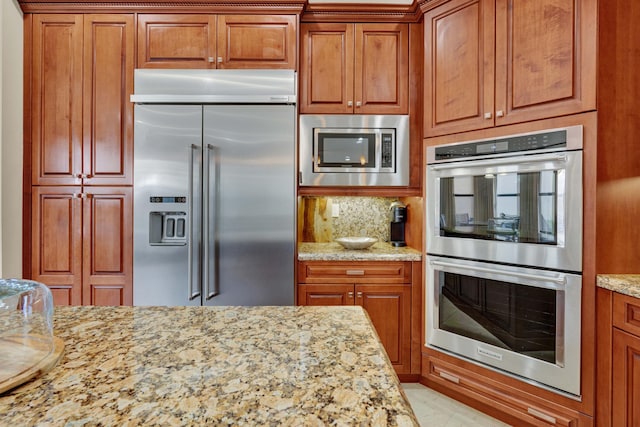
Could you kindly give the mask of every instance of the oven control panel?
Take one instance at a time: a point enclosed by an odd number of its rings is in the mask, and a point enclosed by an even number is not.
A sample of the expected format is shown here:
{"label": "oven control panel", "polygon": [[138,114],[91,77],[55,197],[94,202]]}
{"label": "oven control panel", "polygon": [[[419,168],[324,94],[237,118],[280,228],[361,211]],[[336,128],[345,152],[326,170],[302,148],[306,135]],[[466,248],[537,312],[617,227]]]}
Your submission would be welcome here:
{"label": "oven control panel", "polygon": [[536,150],[561,149],[567,146],[567,130],[558,130],[554,131],[511,136],[503,138],[443,146],[435,148],[435,160],[447,160],[468,158],[496,154],[513,153],[517,153]]}

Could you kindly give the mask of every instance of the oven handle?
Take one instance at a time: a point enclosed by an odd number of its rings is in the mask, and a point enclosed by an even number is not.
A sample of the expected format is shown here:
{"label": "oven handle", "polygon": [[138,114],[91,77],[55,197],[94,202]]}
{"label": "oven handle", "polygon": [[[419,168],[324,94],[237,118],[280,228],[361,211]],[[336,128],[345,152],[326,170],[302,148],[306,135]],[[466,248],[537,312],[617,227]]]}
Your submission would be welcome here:
{"label": "oven handle", "polygon": [[483,160],[470,161],[462,163],[458,161],[456,162],[446,163],[429,166],[434,170],[442,170],[456,168],[463,166],[466,167],[472,166],[476,167],[489,166],[493,166],[509,164],[516,164],[520,165],[550,161],[558,161],[567,162],[567,154],[545,154],[524,160],[519,156],[517,161],[512,157],[498,158]]}
{"label": "oven handle", "polygon": [[497,274],[501,274],[521,278],[539,281],[553,282],[563,286],[566,284],[566,277],[547,277],[533,274],[505,271],[482,267],[470,266],[465,265],[432,260],[430,264],[446,267],[452,267],[471,270]]}

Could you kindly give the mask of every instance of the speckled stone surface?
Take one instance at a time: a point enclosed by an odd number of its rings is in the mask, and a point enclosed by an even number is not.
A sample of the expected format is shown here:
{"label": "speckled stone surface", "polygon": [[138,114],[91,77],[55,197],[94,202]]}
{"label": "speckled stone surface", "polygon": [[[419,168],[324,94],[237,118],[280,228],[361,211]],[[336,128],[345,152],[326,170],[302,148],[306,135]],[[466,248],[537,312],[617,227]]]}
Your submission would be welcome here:
{"label": "speckled stone surface", "polygon": [[366,249],[350,250],[344,248],[339,244],[335,242],[327,243],[307,243],[303,242],[298,244],[298,260],[301,261],[399,261],[420,261],[423,255],[418,251],[412,248],[406,247],[395,247],[386,242],[378,242]]}
{"label": "speckled stone surface", "polygon": [[55,309],[54,334],[66,342],[65,354],[59,364],[49,373],[0,396],[0,425],[29,425],[104,426],[247,425],[319,426],[323,425],[414,426],[418,423],[370,321],[360,306],[343,307],[59,307]]}
{"label": "speckled stone surface", "polygon": [[606,275],[597,275],[597,286],[623,294],[637,298],[640,298],[640,274],[636,275],[626,274],[614,275],[616,274]]}

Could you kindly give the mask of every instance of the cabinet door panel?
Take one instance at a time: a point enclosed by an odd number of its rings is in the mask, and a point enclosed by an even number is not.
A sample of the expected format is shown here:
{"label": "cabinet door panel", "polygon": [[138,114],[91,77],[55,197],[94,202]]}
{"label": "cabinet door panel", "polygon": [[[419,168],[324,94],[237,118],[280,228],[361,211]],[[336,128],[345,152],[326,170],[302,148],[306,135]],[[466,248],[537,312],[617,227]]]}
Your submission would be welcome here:
{"label": "cabinet door panel", "polygon": [[217,51],[223,62],[218,62],[218,68],[263,68],[296,69],[296,17],[291,15],[222,15],[218,17],[217,28]]}
{"label": "cabinet door panel", "polygon": [[[425,14],[425,73],[424,95],[425,102],[424,131],[426,137],[494,126],[492,118],[494,87],[494,17],[493,2],[488,0],[454,0]],[[485,119],[485,112],[492,115]]]}
{"label": "cabinet door panel", "polygon": [[49,288],[52,294],[54,306],[69,306],[74,305],[73,299],[74,297],[73,286],[53,285],[48,285]]}
{"label": "cabinet door panel", "polygon": [[354,74],[355,88],[354,93],[356,114],[408,114],[408,26],[404,24],[356,24],[355,29],[355,69]]}
{"label": "cabinet door panel", "polygon": [[87,15],[85,19],[84,42],[84,146],[83,173],[89,176],[83,183],[87,185],[132,185],[133,129],[133,106],[129,98],[133,91],[133,73],[134,67],[133,46],[134,40],[132,15]]}
{"label": "cabinet door panel", "polygon": [[216,30],[215,15],[143,15],[138,15],[138,36],[137,40],[138,56],[137,67],[142,68],[215,68],[216,48]]}
{"label": "cabinet door panel", "polygon": [[32,119],[32,184],[37,185],[69,185],[80,184],[81,163],[82,119],[82,15],[47,15],[35,14],[33,20],[33,32],[32,97],[31,101]]}
{"label": "cabinet door panel", "polygon": [[78,305],[82,303],[81,285],[82,275],[82,224],[81,199],[75,195],[80,194],[80,187],[34,187],[32,191],[32,218],[34,226],[32,228],[32,267],[31,278],[47,285],[56,290],[54,294],[56,303]]}
{"label": "cabinet door panel", "polygon": [[376,330],[392,364],[403,366],[400,370],[396,367],[398,373],[410,373],[411,309],[411,285],[355,285],[356,304],[360,304],[367,312]]}
{"label": "cabinet door panel", "polygon": [[613,391],[612,402],[613,406],[612,411],[612,425],[617,426],[640,426],[640,338],[626,333],[614,328],[613,333]]}
{"label": "cabinet door panel", "polygon": [[354,24],[306,24],[301,26],[301,37],[300,86],[301,90],[300,113],[353,113],[353,92],[354,76],[353,72],[354,50]]}
{"label": "cabinet door panel", "polygon": [[496,124],[500,125],[586,111],[595,108],[595,44],[596,38],[594,34],[596,10],[595,0],[542,0],[534,2],[506,0],[496,0],[496,110],[503,111],[503,117],[496,117]]}
{"label": "cabinet door panel", "polygon": [[132,305],[132,215],[132,189],[128,187],[120,188],[86,188],[88,196],[85,200],[83,208],[83,216],[84,238],[83,244],[84,260],[83,300],[84,304],[98,305]]}
{"label": "cabinet door panel", "polygon": [[353,305],[355,300],[354,295],[354,289],[353,285],[326,285],[322,284],[314,285],[298,284],[298,290],[297,303],[301,306],[325,306],[348,305]]}

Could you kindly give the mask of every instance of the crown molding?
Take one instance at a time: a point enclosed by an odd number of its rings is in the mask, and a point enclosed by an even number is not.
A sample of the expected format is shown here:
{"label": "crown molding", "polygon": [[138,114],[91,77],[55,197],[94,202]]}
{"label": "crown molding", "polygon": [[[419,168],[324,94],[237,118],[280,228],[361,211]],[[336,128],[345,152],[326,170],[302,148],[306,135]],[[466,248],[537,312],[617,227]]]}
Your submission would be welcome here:
{"label": "crown molding", "polygon": [[301,22],[356,22],[360,21],[371,22],[418,22],[423,14],[415,1],[413,4],[407,5],[379,4],[371,4],[355,3],[351,4],[337,3],[306,4],[304,11],[301,17]]}
{"label": "crown molding", "polygon": [[245,14],[262,13],[281,13],[300,14],[304,8],[306,0],[276,0],[272,1],[266,0],[259,1],[225,0],[119,0],[101,1],[89,0],[17,0],[24,13],[89,13],[93,12],[130,13],[138,12],[145,13],[180,12],[205,13],[241,13]]}
{"label": "crown molding", "polygon": [[438,0],[420,0],[408,5],[354,3],[350,4],[340,3],[309,3],[305,0],[264,0],[260,1],[244,0],[17,0],[24,13],[93,13],[97,12],[118,13],[174,13],[178,12],[199,13],[240,13],[247,14],[270,13],[295,14],[300,15],[303,22],[419,22],[426,5],[442,2]]}
{"label": "crown molding", "polygon": [[451,0],[418,0],[417,3],[417,7],[421,10],[421,14],[423,14],[432,9],[436,7],[449,1]]}

